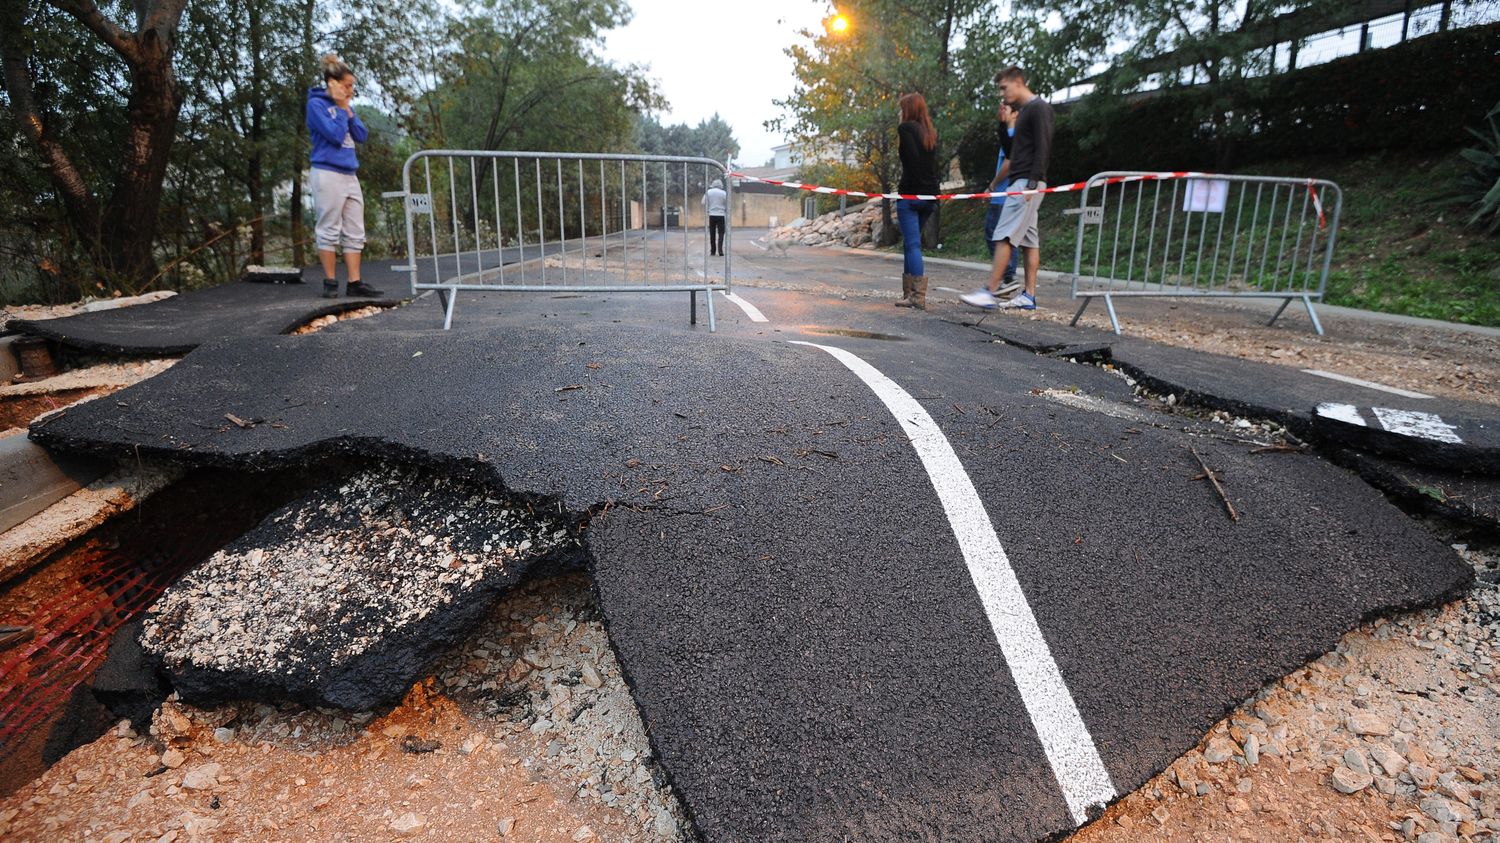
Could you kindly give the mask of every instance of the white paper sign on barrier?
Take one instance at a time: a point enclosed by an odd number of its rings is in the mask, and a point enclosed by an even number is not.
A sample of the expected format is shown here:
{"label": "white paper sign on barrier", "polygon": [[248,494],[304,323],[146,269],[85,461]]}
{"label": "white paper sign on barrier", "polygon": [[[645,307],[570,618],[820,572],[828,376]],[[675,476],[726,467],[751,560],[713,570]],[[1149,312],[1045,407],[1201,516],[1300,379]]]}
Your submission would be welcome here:
{"label": "white paper sign on barrier", "polygon": [[1183,204],[1184,212],[1224,213],[1229,187],[1228,180],[1212,179],[1188,179],[1186,183]]}

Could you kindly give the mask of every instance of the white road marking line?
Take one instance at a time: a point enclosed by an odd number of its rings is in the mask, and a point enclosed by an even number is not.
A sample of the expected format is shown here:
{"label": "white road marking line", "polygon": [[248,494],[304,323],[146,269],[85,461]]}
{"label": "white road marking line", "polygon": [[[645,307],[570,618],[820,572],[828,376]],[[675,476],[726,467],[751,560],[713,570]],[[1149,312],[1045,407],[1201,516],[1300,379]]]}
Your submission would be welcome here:
{"label": "white road marking line", "polygon": [[737,294],[722,291],[725,298],[739,306],[746,314],[752,322],[764,323],[769,321],[758,308]]}
{"label": "white road marking line", "polygon": [[1403,389],[1322,370],[1310,369],[1303,369],[1302,372],[1317,376],[1414,399],[1430,399],[1434,396],[1418,392]]}
{"label": "white road marking line", "polygon": [[1358,408],[1351,404],[1333,403],[1324,402],[1317,405],[1316,414],[1323,417],[1359,426],[1368,426],[1366,421],[1360,414]]}
{"label": "white road marking line", "polygon": [[870,387],[897,419],[922,462],[947,515],[988,618],[1075,823],[1086,823],[1090,807],[1106,804],[1118,794],[1060,672],[978,494],[955,452],[935,421],[909,393],[859,357],[842,349],[803,341],[789,342],[821,349],[839,360]]}
{"label": "white road marking line", "polygon": [[956,294],[962,294],[963,291],[948,287],[944,286],[937,286],[933,288],[940,291],[948,292]]}
{"label": "white road marking line", "polygon": [[[727,299],[741,308],[752,322],[765,323],[770,322],[757,307],[736,294],[725,291],[721,291]],[[694,267],[699,273],[701,277],[707,278],[706,271]]]}
{"label": "white road marking line", "polygon": [[1393,433],[1455,444],[1462,444],[1462,439],[1455,433],[1456,427],[1448,424],[1438,415],[1425,412],[1373,407],[1373,412],[1384,429]]}

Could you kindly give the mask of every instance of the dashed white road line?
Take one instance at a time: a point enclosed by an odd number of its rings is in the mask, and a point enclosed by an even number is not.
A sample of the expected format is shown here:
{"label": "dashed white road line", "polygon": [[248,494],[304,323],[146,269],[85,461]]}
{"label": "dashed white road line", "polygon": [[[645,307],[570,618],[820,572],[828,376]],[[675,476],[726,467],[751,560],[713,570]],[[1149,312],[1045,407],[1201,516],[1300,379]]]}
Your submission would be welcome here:
{"label": "dashed white road line", "polygon": [[741,297],[737,294],[725,291],[721,291],[726,299],[739,306],[746,314],[752,322],[764,323],[769,321],[756,306]]}
{"label": "dashed white road line", "polygon": [[1316,409],[1317,415],[1356,426],[1369,426],[1356,406],[1349,404],[1329,402],[1319,403]]}
{"label": "dashed white road line", "polygon": [[1463,439],[1456,434],[1456,427],[1445,422],[1440,416],[1426,412],[1377,407],[1371,409],[1384,429],[1390,432],[1408,436],[1413,436],[1453,444],[1462,444]]}
{"label": "dashed white road line", "polygon": [[[765,323],[770,322],[758,308],[737,294],[725,291],[721,291],[724,297],[741,308],[752,322]],[[699,273],[701,277],[707,278],[705,270],[694,267]]]}
{"label": "dashed white road line", "polygon": [[826,351],[864,381],[897,419],[918,455],[945,510],[994,633],[1075,823],[1086,823],[1090,807],[1107,804],[1117,793],[1093,740],[1064,681],[975,487],[937,423],[907,391],[856,355],[839,348],[800,341],[790,341]]}
{"label": "dashed white road line", "polygon": [[1434,396],[1418,392],[1411,391],[1374,382],[1322,370],[1310,369],[1303,369],[1302,372],[1317,376],[1414,399],[1430,399]]}

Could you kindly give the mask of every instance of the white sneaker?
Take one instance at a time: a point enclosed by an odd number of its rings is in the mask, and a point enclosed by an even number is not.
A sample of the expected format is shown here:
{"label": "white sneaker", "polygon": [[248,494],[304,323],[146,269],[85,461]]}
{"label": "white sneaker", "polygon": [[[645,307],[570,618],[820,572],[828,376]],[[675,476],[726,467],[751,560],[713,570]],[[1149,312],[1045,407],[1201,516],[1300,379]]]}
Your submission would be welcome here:
{"label": "white sneaker", "polygon": [[1017,292],[1023,289],[1023,283],[1019,281],[1005,282],[995,293],[996,296],[1006,296]]}
{"label": "white sneaker", "polygon": [[1002,309],[1013,309],[1034,310],[1036,307],[1034,297],[1028,293],[1022,292],[1012,299],[999,305]]}
{"label": "white sneaker", "polygon": [[970,305],[981,309],[992,310],[999,306],[1000,302],[997,297],[984,288],[973,292],[961,295],[961,300]]}

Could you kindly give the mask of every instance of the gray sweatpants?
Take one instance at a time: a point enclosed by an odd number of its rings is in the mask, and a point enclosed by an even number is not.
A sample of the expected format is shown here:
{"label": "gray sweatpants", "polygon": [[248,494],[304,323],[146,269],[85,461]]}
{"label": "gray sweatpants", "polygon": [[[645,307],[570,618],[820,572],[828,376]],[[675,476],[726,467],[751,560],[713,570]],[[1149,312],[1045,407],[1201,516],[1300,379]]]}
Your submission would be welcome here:
{"label": "gray sweatpants", "polygon": [[312,167],[310,179],[316,214],[315,238],[319,251],[337,251],[341,245],[344,252],[361,252],[366,242],[365,234],[362,191],[357,176]]}

